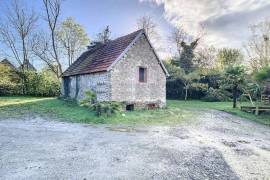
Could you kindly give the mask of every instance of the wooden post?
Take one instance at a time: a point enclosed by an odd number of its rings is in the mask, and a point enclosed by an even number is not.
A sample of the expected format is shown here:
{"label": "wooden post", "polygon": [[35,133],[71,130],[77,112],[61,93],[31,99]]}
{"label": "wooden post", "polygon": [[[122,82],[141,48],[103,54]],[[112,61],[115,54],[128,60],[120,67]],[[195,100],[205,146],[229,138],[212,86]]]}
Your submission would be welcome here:
{"label": "wooden post", "polygon": [[256,106],[255,115],[259,115],[259,106]]}

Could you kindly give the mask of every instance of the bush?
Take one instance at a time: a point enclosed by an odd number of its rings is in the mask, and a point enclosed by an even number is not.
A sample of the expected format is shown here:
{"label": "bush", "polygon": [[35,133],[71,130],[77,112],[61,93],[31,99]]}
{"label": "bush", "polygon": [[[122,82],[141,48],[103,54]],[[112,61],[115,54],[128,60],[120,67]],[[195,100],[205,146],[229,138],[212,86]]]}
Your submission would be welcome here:
{"label": "bush", "polygon": [[17,72],[9,67],[9,66],[2,64],[0,64],[0,95],[6,95],[21,94],[22,91],[21,90],[22,88],[20,83],[21,80]]}
{"label": "bush", "polygon": [[227,101],[230,100],[229,95],[229,93],[221,89],[215,89],[211,87],[211,88],[208,89],[207,94],[203,99],[204,101],[213,102]]}
{"label": "bush", "polygon": [[270,80],[270,67],[265,67],[263,68],[254,75],[255,79],[256,80],[260,82]]}
{"label": "bush", "polygon": [[59,96],[60,94],[60,82],[58,78],[57,78],[55,74],[48,70],[43,70],[40,74],[39,72],[40,80],[38,86],[38,90],[37,94],[40,96]]}
{"label": "bush", "polygon": [[45,69],[40,72],[40,73],[33,71],[17,71],[9,69],[6,67],[1,67],[4,65],[0,65],[0,77],[1,75],[0,84],[0,95],[21,95],[42,96],[59,96],[60,94],[60,82],[56,76],[55,75],[55,74],[50,71]]}
{"label": "bush", "polygon": [[[168,79],[166,83],[166,95],[168,99],[184,99],[185,97],[185,91],[183,82],[179,79]],[[191,99],[199,99],[203,98],[206,94],[207,84],[199,83],[193,83],[191,87],[189,88],[188,93],[188,98]]]}
{"label": "bush", "polygon": [[85,92],[85,99],[80,102],[81,105],[91,107],[95,102],[96,104],[96,95],[94,91],[90,90],[89,90]]}
{"label": "bush", "polygon": [[38,96],[50,97],[53,96],[59,96],[60,94],[60,83],[56,76],[51,72],[47,70],[44,70],[39,73],[38,73],[34,71],[25,71],[23,75],[25,80],[25,84],[24,82],[25,88],[25,95]]}
{"label": "bush", "polygon": [[105,115],[107,116],[111,116],[111,115],[116,113],[122,111],[122,104],[117,102],[98,102],[94,104],[93,105],[92,107],[93,109],[96,113],[97,116]]}
{"label": "bush", "polygon": [[97,102],[96,95],[96,94],[94,91],[90,90],[85,92],[85,99],[80,102],[81,105],[88,107],[93,110],[94,110],[97,116],[105,115],[107,116],[111,116],[111,115],[121,111],[122,109],[122,104],[117,102]]}

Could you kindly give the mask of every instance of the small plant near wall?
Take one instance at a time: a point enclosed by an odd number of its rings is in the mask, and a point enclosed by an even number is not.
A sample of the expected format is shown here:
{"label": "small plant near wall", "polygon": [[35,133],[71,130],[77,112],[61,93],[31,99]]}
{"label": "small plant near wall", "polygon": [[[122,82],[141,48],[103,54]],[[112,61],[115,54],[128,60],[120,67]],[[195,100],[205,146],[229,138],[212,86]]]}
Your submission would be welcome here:
{"label": "small plant near wall", "polygon": [[82,100],[80,104],[84,106],[88,107],[92,110],[94,110],[97,116],[103,116],[101,115],[110,116],[118,112],[120,112],[123,110],[122,105],[121,103],[117,102],[97,102],[97,100],[96,95],[94,91],[90,90],[85,92],[85,97],[87,97],[83,100]]}
{"label": "small plant near wall", "polygon": [[115,114],[122,111],[122,107],[121,103],[115,102],[99,102],[95,103],[92,107],[94,111],[95,111],[97,116],[101,116],[103,115],[108,116],[112,116],[110,115]]}
{"label": "small plant near wall", "polygon": [[83,106],[87,106],[90,107],[94,104],[96,103],[96,93],[94,91],[90,90],[88,91],[86,91],[85,94],[85,99],[84,99],[79,103]]}

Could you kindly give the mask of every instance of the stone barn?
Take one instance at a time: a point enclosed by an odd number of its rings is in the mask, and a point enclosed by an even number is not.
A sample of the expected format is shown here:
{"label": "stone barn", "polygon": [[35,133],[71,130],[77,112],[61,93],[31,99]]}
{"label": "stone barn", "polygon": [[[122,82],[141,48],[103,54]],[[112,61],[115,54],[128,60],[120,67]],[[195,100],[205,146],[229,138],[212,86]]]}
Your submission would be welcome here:
{"label": "stone barn", "polygon": [[86,91],[89,90],[93,90],[97,96],[97,101],[111,101],[124,102],[129,110],[135,107],[147,107],[151,108],[156,107],[164,107],[166,104],[166,77],[168,74],[162,62],[158,57],[143,29],[132,33],[107,42],[103,44],[96,44],[88,47],[88,50],[81,55],[62,75],[62,96],[71,98],[79,101],[83,99]]}

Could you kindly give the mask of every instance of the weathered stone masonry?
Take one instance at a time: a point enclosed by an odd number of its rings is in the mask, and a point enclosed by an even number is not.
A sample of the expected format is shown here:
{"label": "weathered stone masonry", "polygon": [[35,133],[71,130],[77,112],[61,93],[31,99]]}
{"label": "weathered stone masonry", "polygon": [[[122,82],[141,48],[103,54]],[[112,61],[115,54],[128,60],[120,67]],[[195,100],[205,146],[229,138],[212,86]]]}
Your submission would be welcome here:
{"label": "weathered stone masonry", "polygon": [[[112,101],[124,101],[129,103],[142,104],[156,103],[163,107],[166,103],[166,76],[157,59],[151,47],[145,37],[146,36],[141,36],[140,38],[126,54],[123,59],[118,62],[111,71],[111,81]],[[139,72],[139,67],[145,67],[147,70],[147,82],[139,82],[138,78]]]}
{"label": "weathered stone masonry", "polygon": [[[127,104],[133,104],[136,106],[145,106],[149,104],[154,104],[163,107],[166,105],[166,75],[148,40],[144,34],[143,34],[131,46],[122,58],[115,62],[108,71],[86,74],[74,75],[69,77],[69,97],[81,101],[84,97],[85,92],[90,89],[96,92],[98,102],[99,101],[113,101],[124,102]],[[139,67],[143,67],[146,68],[147,80],[146,82],[139,82]],[[62,85],[62,94],[64,94],[64,88]]]}
{"label": "weathered stone masonry", "polygon": [[[103,72],[99,73],[90,74],[71,76],[70,78],[69,93],[69,97],[76,100],[80,101],[84,99],[85,92],[89,90],[93,90],[96,93],[98,102],[99,101],[109,101],[111,100],[110,73],[108,72]],[[64,87],[62,87],[62,94],[64,94]],[[76,88],[76,80],[78,84]]]}

